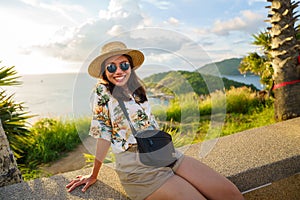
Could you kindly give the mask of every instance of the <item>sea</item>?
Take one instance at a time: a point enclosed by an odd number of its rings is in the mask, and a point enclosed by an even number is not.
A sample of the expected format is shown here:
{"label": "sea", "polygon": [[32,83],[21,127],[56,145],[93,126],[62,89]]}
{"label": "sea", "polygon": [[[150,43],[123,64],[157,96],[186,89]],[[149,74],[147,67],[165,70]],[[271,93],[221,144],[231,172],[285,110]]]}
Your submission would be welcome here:
{"label": "sea", "polygon": [[223,77],[231,80],[235,80],[234,81],[243,83],[251,85],[249,84],[251,84],[255,86],[258,90],[262,90],[266,87],[261,83],[260,82],[260,78],[259,76],[251,75],[224,75]]}
{"label": "sea", "polygon": [[[6,90],[8,94],[14,94],[14,98],[17,103],[23,102],[23,106],[27,107],[25,111],[31,112],[29,113],[36,116],[29,121],[33,122],[41,118],[49,117],[53,118],[58,117],[69,117],[74,118],[92,115],[91,108],[92,91],[97,80],[83,73],[76,74],[74,73],[70,73],[66,74],[50,74],[28,75],[23,75],[19,80],[23,82],[20,86],[1,87]],[[259,84],[259,77],[255,76],[245,76],[247,77],[242,76],[223,76],[226,78],[236,81],[248,84],[252,84],[259,89],[263,89],[263,85]],[[150,104],[166,104],[160,99],[154,98],[150,98]]]}

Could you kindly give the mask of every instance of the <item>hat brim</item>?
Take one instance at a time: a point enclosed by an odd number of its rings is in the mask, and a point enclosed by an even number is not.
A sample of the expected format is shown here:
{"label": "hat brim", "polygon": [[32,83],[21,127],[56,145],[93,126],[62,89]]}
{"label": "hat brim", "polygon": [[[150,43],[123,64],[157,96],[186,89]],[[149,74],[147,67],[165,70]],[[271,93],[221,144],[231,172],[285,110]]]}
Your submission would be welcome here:
{"label": "hat brim", "polygon": [[120,55],[127,55],[131,57],[133,62],[134,67],[132,68],[135,70],[141,66],[143,64],[144,60],[144,55],[141,51],[132,49],[124,49],[122,50],[113,51],[106,53],[105,53],[95,58],[90,64],[88,68],[88,73],[93,77],[97,78],[101,78],[102,77],[101,68],[102,63],[107,59],[113,56]]}

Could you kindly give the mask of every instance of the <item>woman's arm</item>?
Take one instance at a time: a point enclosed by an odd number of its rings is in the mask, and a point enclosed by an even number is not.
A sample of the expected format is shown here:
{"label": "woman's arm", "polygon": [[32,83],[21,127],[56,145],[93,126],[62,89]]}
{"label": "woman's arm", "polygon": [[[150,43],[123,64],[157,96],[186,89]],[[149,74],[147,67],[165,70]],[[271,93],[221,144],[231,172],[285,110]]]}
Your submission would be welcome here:
{"label": "woman's arm", "polygon": [[66,184],[66,188],[68,188],[68,192],[70,192],[79,186],[85,184],[85,185],[82,190],[82,192],[84,192],[93,184],[97,181],[97,177],[100,169],[108,151],[111,144],[109,141],[102,139],[97,139],[96,149],[96,153],[93,167],[92,172],[90,175],[86,176],[80,176],[82,175],[77,176],[75,180],[72,180],[67,186]]}

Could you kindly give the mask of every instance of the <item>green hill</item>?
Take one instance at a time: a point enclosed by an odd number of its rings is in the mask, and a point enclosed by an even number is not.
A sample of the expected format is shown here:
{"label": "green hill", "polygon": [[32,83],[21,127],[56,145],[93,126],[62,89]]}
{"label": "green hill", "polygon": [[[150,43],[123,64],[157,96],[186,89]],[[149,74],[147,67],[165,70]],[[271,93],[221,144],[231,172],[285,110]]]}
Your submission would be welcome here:
{"label": "green hill", "polygon": [[214,72],[216,68],[215,69],[215,65],[219,71],[220,74],[223,75],[241,75],[238,69],[242,58],[230,58],[232,59],[228,59],[218,62],[207,64],[202,67],[198,68],[198,70],[200,73],[207,74],[215,74]]}
{"label": "green hill", "polygon": [[217,77],[210,75],[206,74],[202,74],[198,72],[180,71],[168,71],[170,72],[165,72],[152,75],[144,79],[143,80],[147,88],[154,91],[157,93],[159,92],[167,94],[176,94],[176,95],[189,93],[190,92],[194,92],[199,95],[203,94],[204,95],[219,89],[223,88],[223,84],[224,84],[224,88],[228,89],[232,86],[236,87],[240,87],[245,86],[250,87],[254,90],[258,90],[255,86],[242,83],[231,80],[224,78],[221,79]]}

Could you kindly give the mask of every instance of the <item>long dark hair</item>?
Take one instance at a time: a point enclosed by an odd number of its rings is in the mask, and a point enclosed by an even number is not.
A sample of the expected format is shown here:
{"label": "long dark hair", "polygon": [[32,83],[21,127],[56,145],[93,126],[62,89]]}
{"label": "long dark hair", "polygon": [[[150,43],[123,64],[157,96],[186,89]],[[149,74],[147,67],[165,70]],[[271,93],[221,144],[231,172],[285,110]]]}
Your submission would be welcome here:
{"label": "long dark hair", "polygon": [[[141,80],[139,79],[134,70],[131,70],[131,73],[127,83],[128,89],[133,92],[133,96],[136,102],[138,103],[142,103],[146,101],[147,101],[146,91],[144,86],[143,85]],[[105,85],[112,95],[117,99],[119,99],[124,101],[128,101],[131,99],[130,98],[126,92],[122,88],[115,85],[109,81],[105,73],[105,61],[104,61],[101,66],[101,73],[103,74],[102,78],[101,83]],[[133,62],[131,57],[125,54],[121,56],[125,56],[128,60],[132,69],[134,68]]]}

